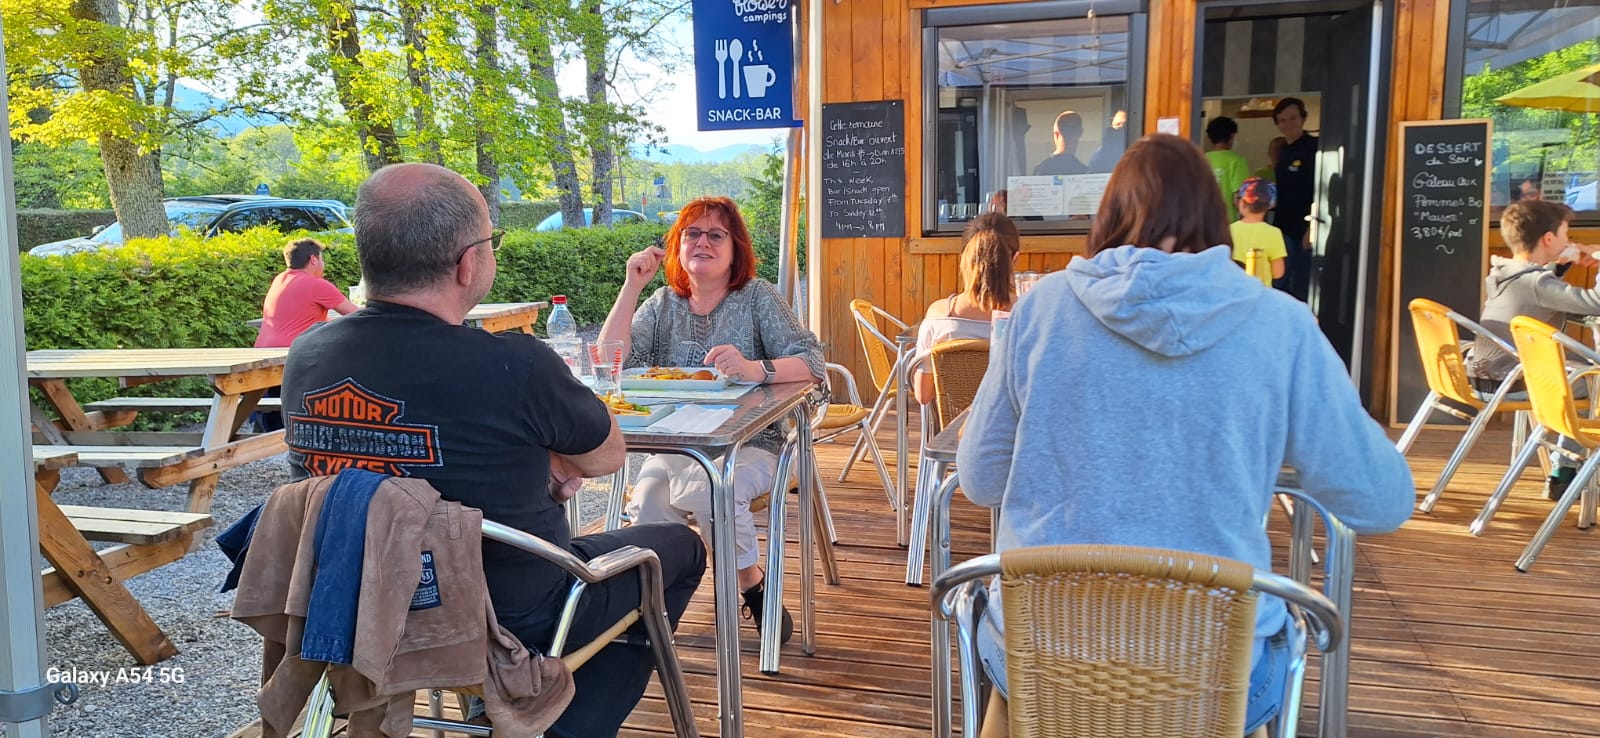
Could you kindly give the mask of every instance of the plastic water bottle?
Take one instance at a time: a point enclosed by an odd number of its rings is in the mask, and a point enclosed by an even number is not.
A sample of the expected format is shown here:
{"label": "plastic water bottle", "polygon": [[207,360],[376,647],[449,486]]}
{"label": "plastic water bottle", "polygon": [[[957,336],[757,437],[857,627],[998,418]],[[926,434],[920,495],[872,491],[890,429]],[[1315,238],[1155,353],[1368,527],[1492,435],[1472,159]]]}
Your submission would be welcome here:
{"label": "plastic water bottle", "polygon": [[568,308],[566,296],[558,295],[552,298],[553,308],[548,318],[547,325],[548,337],[553,340],[577,338],[577,331],[575,321]]}
{"label": "plastic water bottle", "polygon": [[582,343],[577,334],[575,321],[568,309],[566,296],[554,296],[552,300],[554,306],[547,321],[548,343],[564,361],[575,377],[582,379],[583,374],[582,357]]}

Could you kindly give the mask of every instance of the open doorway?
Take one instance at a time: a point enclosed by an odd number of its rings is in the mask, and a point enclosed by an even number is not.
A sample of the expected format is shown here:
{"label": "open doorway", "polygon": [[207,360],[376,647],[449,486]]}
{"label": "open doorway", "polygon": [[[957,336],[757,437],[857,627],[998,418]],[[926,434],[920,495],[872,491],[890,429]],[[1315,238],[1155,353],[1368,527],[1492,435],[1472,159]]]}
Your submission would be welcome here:
{"label": "open doorway", "polygon": [[[1206,126],[1221,115],[1231,118],[1239,129],[1232,148],[1247,161],[1252,173],[1279,180],[1279,208],[1271,218],[1290,238],[1289,274],[1277,286],[1308,302],[1323,330],[1361,385],[1364,396],[1370,391],[1371,337],[1381,210],[1376,198],[1381,191],[1384,138],[1383,93],[1386,81],[1389,11],[1382,0],[1318,0],[1307,2],[1261,2],[1257,0],[1218,0],[1200,3],[1195,49],[1195,130],[1198,143],[1207,145]],[[1276,119],[1273,112],[1290,97],[1303,102],[1303,132],[1292,142],[1274,147],[1273,139],[1296,133],[1284,118],[1298,117],[1298,105]],[[1268,157],[1273,148],[1286,152],[1277,163]]]}

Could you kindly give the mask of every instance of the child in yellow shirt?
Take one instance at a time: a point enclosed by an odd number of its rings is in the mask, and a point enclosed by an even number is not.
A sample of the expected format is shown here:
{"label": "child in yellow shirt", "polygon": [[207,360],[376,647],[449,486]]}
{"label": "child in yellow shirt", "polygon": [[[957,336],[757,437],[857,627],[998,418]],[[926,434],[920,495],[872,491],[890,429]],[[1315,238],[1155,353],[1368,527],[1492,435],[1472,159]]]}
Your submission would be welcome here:
{"label": "child in yellow shirt", "polygon": [[1233,260],[1250,269],[1249,251],[1259,250],[1266,266],[1255,275],[1267,286],[1271,286],[1273,280],[1283,277],[1287,252],[1285,237],[1279,228],[1265,221],[1267,213],[1276,205],[1276,189],[1273,183],[1259,177],[1251,177],[1241,184],[1234,196],[1235,204],[1240,217],[1229,226],[1233,243]]}

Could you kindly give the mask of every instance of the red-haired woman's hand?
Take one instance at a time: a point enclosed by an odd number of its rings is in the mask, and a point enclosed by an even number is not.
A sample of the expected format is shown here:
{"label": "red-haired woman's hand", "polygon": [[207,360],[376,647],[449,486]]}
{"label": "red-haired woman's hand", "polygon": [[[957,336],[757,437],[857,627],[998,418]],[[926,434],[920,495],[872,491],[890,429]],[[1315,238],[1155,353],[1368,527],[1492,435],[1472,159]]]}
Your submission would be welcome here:
{"label": "red-haired woman's hand", "polygon": [[662,248],[655,246],[650,246],[630,256],[626,263],[625,286],[641,288],[653,278],[659,270],[666,253]]}

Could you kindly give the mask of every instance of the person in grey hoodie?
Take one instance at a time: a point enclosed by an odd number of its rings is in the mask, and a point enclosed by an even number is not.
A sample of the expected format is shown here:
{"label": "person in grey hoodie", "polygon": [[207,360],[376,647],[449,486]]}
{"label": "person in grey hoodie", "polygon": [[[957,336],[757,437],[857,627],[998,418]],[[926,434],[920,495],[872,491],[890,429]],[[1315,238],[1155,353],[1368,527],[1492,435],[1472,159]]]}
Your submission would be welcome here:
{"label": "person in grey hoodie", "polygon": [[[1409,469],[1381,428],[1363,409],[1345,368],[1304,305],[1248,276],[1233,262],[1222,196],[1207,162],[1191,142],[1156,133],[1130,147],[1111,176],[1088,241],[1091,256],[1041,280],[1012,310],[1008,331],[992,346],[990,364],[973,405],[957,458],[961,488],[974,503],[999,510],[995,550],[1058,544],[1112,544],[1179,549],[1240,560],[1270,571],[1272,551],[1264,526],[1277,476],[1285,463],[1298,471],[1304,489],[1360,534],[1393,531],[1409,518],[1416,494]],[[1253,731],[1281,708],[1286,667],[1285,608],[1280,600],[1261,598],[1247,723]],[[991,590],[991,606],[979,639],[984,666],[1003,693],[1006,687],[1002,626]]]}

